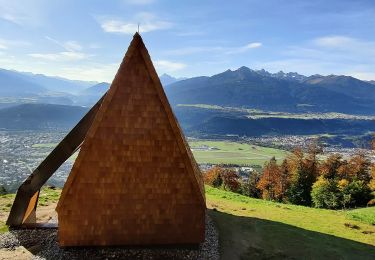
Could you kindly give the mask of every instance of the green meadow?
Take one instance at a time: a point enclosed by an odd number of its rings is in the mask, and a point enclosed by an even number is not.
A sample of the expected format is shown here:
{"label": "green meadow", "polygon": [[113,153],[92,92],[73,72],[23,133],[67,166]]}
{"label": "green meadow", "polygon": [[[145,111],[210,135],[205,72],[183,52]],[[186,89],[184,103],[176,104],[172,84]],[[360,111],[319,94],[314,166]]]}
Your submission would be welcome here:
{"label": "green meadow", "polygon": [[[270,160],[270,158],[274,157],[278,160],[282,160],[287,156],[288,152],[283,150],[272,148],[259,146],[245,143],[226,141],[190,141],[189,144],[193,152],[194,156],[198,163],[227,164],[250,165],[256,165],[263,166],[265,162]],[[202,149],[202,147],[206,147],[206,145],[210,149]]]}
{"label": "green meadow", "polygon": [[[270,158],[275,157],[279,162],[287,156],[288,152],[283,150],[244,143],[229,141],[217,141],[195,140],[189,142],[190,148],[192,149],[194,156],[198,163],[226,164],[249,165],[263,166],[265,162],[270,160]],[[35,150],[49,148],[52,150],[58,143],[37,143],[32,146]],[[70,161],[74,161],[78,155],[78,151],[69,158]],[[206,146],[210,149],[204,150],[199,149]],[[43,155],[47,157],[48,153],[43,150]]]}
{"label": "green meadow", "polygon": [[293,205],[277,203],[263,200],[250,198],[242,195],[206,186],[206,195],[209,212],[219,232],[219,238],[221,259],[374,259],[375,253],[375,226],[369,223],[375,218],[375,207],[348,211],[319,209]]}

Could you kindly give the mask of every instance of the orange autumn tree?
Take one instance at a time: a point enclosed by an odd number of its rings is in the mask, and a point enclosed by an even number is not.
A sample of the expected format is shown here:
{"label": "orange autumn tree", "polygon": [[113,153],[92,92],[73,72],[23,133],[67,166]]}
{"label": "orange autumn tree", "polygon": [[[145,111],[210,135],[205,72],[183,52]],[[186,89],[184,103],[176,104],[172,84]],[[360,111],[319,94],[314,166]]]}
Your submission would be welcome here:
{"label": "orange autumn tree", "polygon": [[275,158],[276,157],[272,157],[270,161],[265,163],[264,167],[263,174],[258,183],[257,187],[261,190],[263,199],[271,200],[275,200],[276,198],[276,186],[278,185],[278,181],[280,173],[280,169]]}
{"label": "orange autumn tree", "polygon": [[223,179],[223,185],[225,190],[226,190],[235,191],[233,192],[239,191],[241,186],[240,181],[240,176],[232,169],[225,168],[221,173],[221,175]]}
{"label": "orange autumn tree", "polygon": [[240,190],[241,185],[240,181],[240,177],[233,169],[216,166],[206,171],[204,175],[204,180],[205,184],[215,187],[221,187],[221,186],[226,190],[228,190],[236,192]]}
{"label": "orange autumn tree", "polygon": [[290,174],[289,165],[287,159],[284,159],[283,162],[279,168],[278,174],[276,176],[277,180],[276,181],[275,192],[275,196],[276,200],[280,201],[284,200],[287,194],[288,189],[290,185]]}
{"label": "orange autumn tree", "polygon": [[204,183],[211,186],[215,187],[219,187],[222,185],[223,181],[221,174],[221,173],[223,170],[221,167],[217,166],[215,166],[206,171],[204,175]]}
{"label": "orange autumn tree", "polygon": [[261,190],[263,199],[280,201],[284,200],[289,187],[290,181],[290,175],[289,166],[286,158],[281,165],[277,165],[277,162],[274,156],[269,162],[265,164],[263,174],[260,179],[258,183],[257,188]]}

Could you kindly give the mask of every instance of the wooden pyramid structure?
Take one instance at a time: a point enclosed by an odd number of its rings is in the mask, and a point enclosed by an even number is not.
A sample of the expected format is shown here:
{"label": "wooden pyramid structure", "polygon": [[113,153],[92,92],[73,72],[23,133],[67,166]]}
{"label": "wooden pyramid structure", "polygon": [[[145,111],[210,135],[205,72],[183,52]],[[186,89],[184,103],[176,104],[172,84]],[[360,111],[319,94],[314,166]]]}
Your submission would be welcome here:
{"label": "wooden pyramid structure", "polygon": [[131,44],[106,96],[103,101],[89,130],[70,174],[64,187],[57,207],[59,226],[59,243],[63,246],[102,245],[130,245],[198,243],[204,241],[205,220],[205,203],[204,188],[200,172],[169,104],[149,55],[139,34],[136,33]]}
{"label": "wooden pyramid structure", "polygon": [[10,213],[7,224],[12,227],[31,226],[27,222],[33,222],[39,191],[42,186],[59,166],[77,149],[81,149],[63,189],[57,208],[59,242],[61,246],[149,245],[156,244],[196,244],[204,241],[205,227],[205,197],[202,176],[170,106],[146,48],[140,35],[136,33],[109,90],[20,187]]}

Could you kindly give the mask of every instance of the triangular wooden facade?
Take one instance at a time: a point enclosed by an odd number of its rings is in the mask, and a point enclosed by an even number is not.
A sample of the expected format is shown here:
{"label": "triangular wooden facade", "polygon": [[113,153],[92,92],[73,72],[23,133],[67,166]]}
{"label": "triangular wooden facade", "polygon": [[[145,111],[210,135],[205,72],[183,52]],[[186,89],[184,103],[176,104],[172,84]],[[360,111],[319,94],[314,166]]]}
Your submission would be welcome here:
{"label": "triangular wooden facade", "polygon": [[205,201],[204,188],[201,174],[174,115],[141,37],[136,33],[111,86],[104,99],[86,136],[72,170],[64,187],[57,207],[59,226],[59,243],[63,246],[103,245],[131,245],[197,243],[204,241],[205,219]]}

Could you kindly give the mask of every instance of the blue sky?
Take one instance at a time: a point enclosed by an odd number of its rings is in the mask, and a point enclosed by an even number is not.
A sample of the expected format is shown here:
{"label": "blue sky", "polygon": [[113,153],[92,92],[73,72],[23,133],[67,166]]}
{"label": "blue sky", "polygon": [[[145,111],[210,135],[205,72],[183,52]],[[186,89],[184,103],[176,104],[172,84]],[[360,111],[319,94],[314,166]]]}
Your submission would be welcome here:
{"label": "blue sky", "polygon": [[175,0],[114,0],[110,1],[94,0],[66,0],[62,1],[46,0],[0,0],[0,67],[4,68],[84,80],[111,81],[135,31],[139,21],[141,33],[158,72],[180,77],[187,77],[216,74],[226,70],[246,66],[255,69],[264,69],[274,72],[281,70],[286,72],[293,71],[308,75],[315,74],[345,74],[368,80],[375,79],[375,1],[349,0],[250,0],[246,1],[200,0],[179,1]]}

